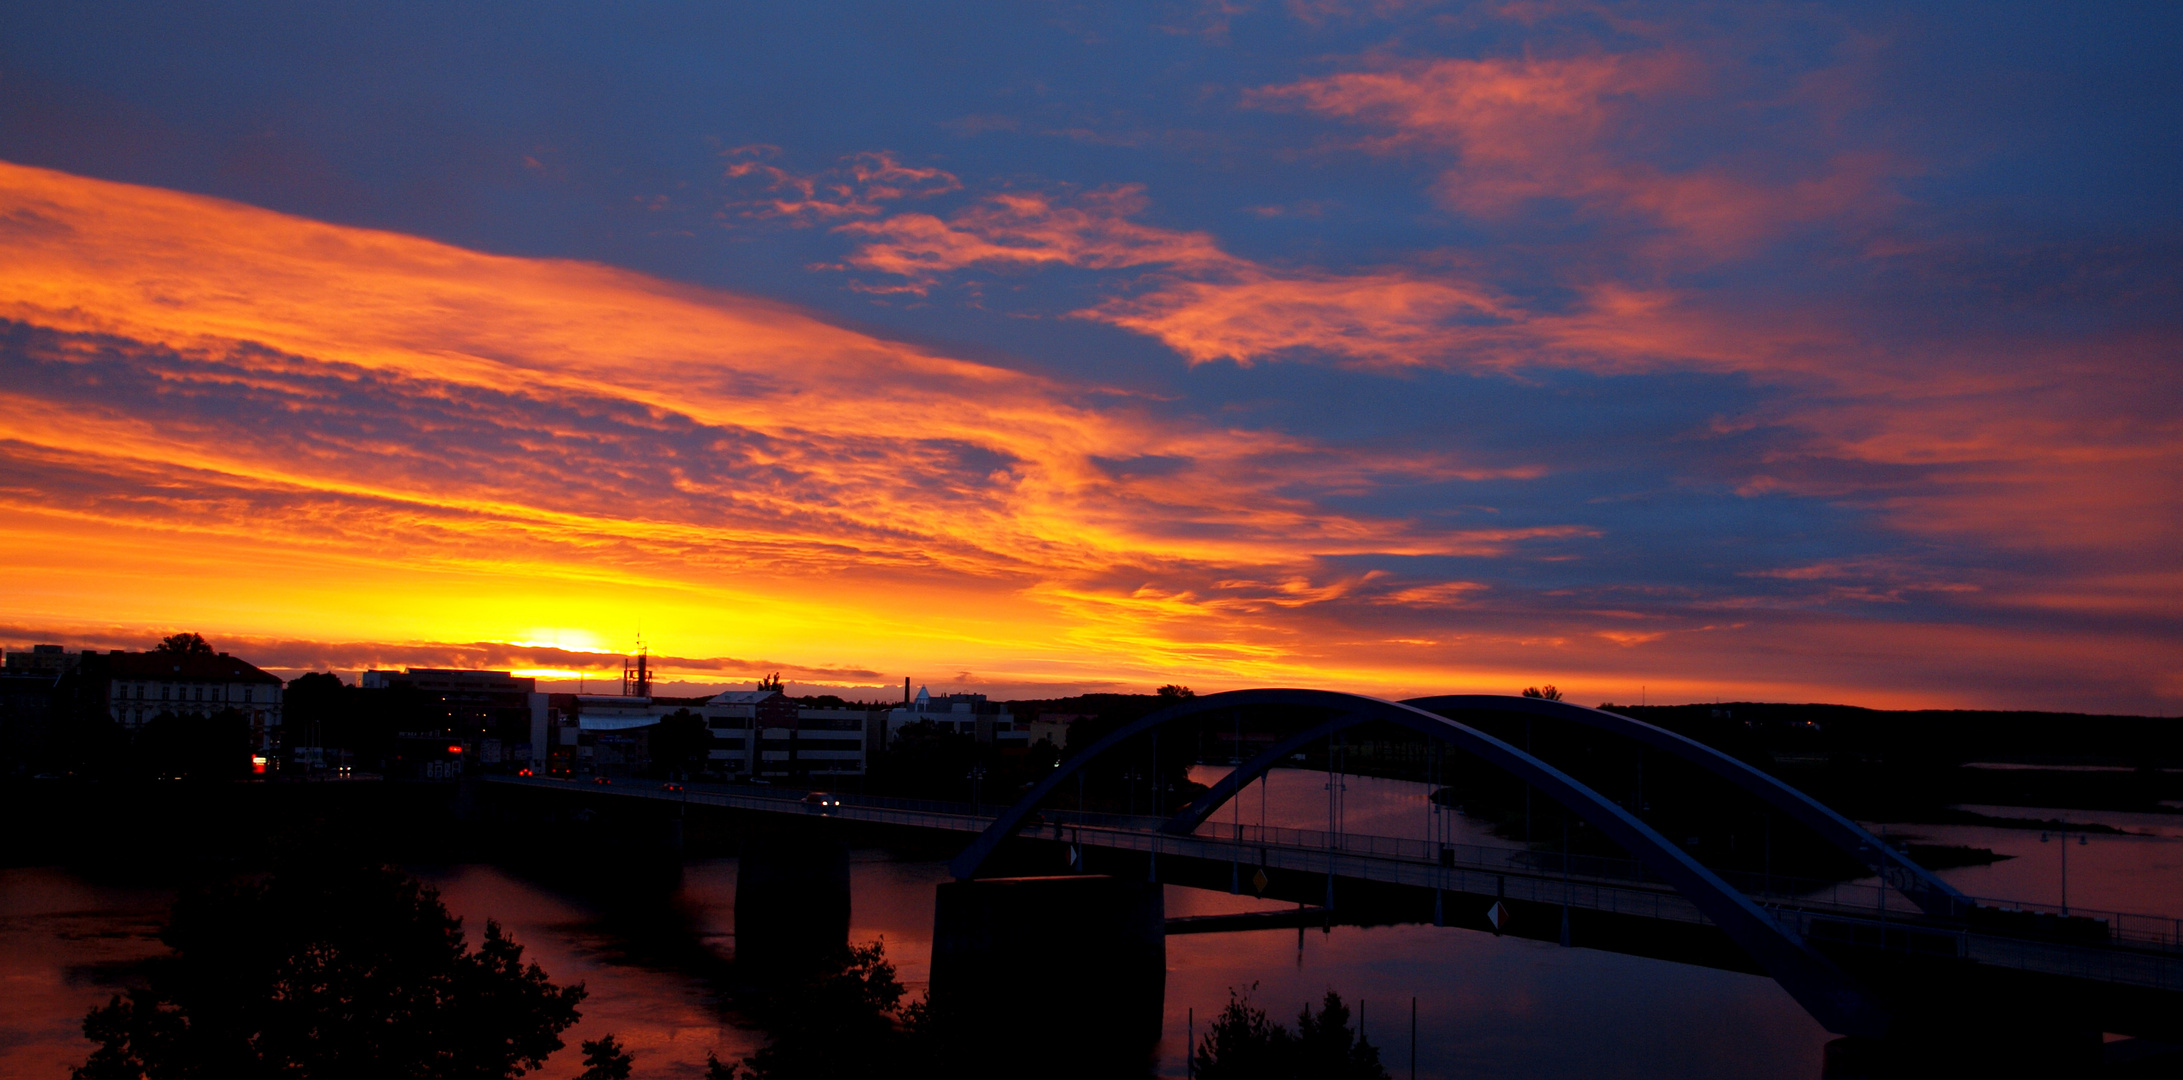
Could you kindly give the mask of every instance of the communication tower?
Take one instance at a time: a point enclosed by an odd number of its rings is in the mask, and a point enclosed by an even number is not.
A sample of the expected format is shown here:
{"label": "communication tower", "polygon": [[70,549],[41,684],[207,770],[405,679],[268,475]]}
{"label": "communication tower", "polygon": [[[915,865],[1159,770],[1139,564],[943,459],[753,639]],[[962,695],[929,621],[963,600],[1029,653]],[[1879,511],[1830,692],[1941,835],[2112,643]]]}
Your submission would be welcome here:
{"label": "communication tower", "polygon": [[625,657],[622,681],[622,697],[651,697],[651,678],[648,663],[648,648],[643,643],[640,636],[638,652],[634,657]]}

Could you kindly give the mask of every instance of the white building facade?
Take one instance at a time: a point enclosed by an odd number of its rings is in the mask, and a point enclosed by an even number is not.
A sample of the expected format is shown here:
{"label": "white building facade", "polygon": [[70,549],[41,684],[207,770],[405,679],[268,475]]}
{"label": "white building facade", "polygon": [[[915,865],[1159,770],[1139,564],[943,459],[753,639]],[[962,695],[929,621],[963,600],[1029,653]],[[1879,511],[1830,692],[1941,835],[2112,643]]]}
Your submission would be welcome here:
{"label": "white building facade", "polygon": [[250,725],[254,753],[267,756],[280,745],[283,681],[229,654],[138,653],[116,652],[86,655],[82,673],[102,683],[108,716],[125,729],[134,730],[163,713],[179,716],[211,716],[231,709]]}

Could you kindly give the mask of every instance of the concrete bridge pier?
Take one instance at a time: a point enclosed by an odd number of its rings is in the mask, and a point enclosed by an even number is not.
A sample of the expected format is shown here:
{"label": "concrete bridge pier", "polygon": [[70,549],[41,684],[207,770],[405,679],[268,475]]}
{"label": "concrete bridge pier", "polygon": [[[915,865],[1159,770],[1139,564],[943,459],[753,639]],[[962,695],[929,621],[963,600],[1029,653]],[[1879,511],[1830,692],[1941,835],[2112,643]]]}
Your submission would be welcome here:
{"label": "concrete bridge pier", "polygon": [[847,948],[850,912],[849,854],[846,844],[820,830],[794,828],[747,835],[739,859],[735,902],[736,964],[746,977],[764,981],[799,971]]}
{"label": "concrete bridge pier", "polygon": [[1120,1075],[1143,1066],[1161,1036],[1165,981],[1165,924],[1162,885],[1099,875],[956,880],[938,885],[929,1001],[951,1057],[995,1063],[1013,1062],[1022,1075]]}

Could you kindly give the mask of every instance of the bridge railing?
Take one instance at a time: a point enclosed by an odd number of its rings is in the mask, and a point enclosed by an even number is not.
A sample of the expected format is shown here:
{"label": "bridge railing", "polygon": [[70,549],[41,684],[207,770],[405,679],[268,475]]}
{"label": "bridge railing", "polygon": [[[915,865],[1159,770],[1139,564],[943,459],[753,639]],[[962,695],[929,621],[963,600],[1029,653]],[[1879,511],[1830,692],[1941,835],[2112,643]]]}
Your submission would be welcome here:
{"label": "bridge railing", "polygon": [[2127,984],[2183,992],[2183,956],[2173,951],[2090,946],[2082,942],[2047,941],[1977,932],[1966,927],[1887,921],[1872,917],[1792,908],[1771,908],[1774,918],[1809,939],[1931,955],[1951,956],[1984,964],[2102,982]]}
{"label": "bridge railing", "polygon": [[[1192,835],[1201,840],[1319,852],[1497,874],[1547,876],[1608,887],[1666,888],[1663,882],[1630,859],[1341,832],[1206,821]],[[1767,907],[1827,912],[1858,918],[1912,917],[1913,907],[1896,891],[1872,881],[1834,881],[1716,869],[1722,879]],[[675,794],[664,785],[629,781],[615,793],[802,813],[803,789],[786,785],[694,784]],[[2070,906],[2068,917],[2105,922],[2111,944],[2166,953],[2183,953],[2183,918]],[[841,794],[844,804],[860,809],[859,818],[908,825],[931,824],[926,814],[968,819],[957,829],[992,817],[999,807],[992,804]],[[1165,817],[1048,809],[1041,810],[1038,823],[1055,828],[1078,828],[1120,833],[1157,834]],[[2060,915],[2059,906],[2024,900],[1971,897],[1980,907]],[[1364,864],[1352,864],[1348,871],[1370,878]],[[557,786],[558,781],[528,780],[534,786]]]}

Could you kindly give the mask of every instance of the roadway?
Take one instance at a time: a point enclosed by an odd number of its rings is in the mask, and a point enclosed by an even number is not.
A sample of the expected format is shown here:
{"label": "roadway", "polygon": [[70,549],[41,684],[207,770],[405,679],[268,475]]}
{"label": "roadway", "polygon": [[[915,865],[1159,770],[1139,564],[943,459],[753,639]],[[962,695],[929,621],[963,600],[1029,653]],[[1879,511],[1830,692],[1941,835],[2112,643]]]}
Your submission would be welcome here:
{"label": "roadway", "polygon": [[[1157,870],[1161,858],[1233,866],[1230,881],[1249,881],[1261,867],[1270,875],[1314,875],[1332,881],[1358,881],[1425,890],[1483,909],[1485,900],[1689,926],[1711,925],[1696,906],[1632,861],[1390,837],[1208,822],[1186,837],[1160,832],[1164,818],[1044,809],[1024,826],[1018,836],[1075,846],[1085,866],[1094,851],[1133,853],[1132,868]],[[2017,912],[1980,919],[1949,919],[1923,914],[1893,890],[1876,884],[1817,882],[1723,874],[1786,929],[1814,942],[1962,961],[2031,974],[2167,993],[2183,993],[2183,920],[2073,909],[2068,923],[2034,902],[1976,897],[1983,914]],[[803,791],[746,785],[682,784],[615,778],[609,783],[543,777],[487,776],[488,784],[656,801],[975,835],[992,823],[996,813],[962,804],[839,794],[839,806],[807,806]],[[2104,918],[2104,941],[2048,940],[2058,928],[2083,934]],[[2020,932],[1994,932],[1996,921]]]}

